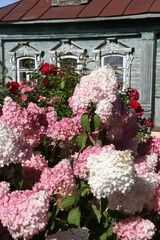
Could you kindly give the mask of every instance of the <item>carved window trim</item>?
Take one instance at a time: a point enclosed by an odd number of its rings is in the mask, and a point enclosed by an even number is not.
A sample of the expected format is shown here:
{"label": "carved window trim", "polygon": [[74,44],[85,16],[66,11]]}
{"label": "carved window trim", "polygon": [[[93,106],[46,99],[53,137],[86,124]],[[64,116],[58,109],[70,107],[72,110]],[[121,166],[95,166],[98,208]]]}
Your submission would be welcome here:
{"label": "carved window trim", "polygon": [[[69,39],[63,39],[59,41],[50,49],[49,54],[50,52],[50,63],[52,63],[58,66],[60,66],[59,62],[59,58],[72,58],[77,59],[77,70],[83,70],[83,66],[85,61],[85,57],[86,49],[85,49],[73,41]],[[85,56],[82,58],[81,57],[83,55]],[[84,59],[82,60],[80,59]]]}
{"label": "carved window trim", "polygon": [[108,55],[112,56],[116,55],[118,56],[122,56],[124,60],[124,69],[123,76],[124,76],[123,80],[123,84],[122,91],[126,89],[131,86],[130,78],[131,72],[131,66],[133,59],[133,54],[134,48],[121,41],[116,38],[107,38],[107,39],[103,41],[94,48],[93,50],[95,65],[96,68],[103,66],[103,58]]}
{"label": "carved window trim", "polygon": [[42,56],[44,52],[43,52],[33,45],[28,42],[21,42],[17,44],[12,48],[8,51],[8,53],[10,56],[10,60],[12,68],[13,76],[13,81],[19,81],[18,72],[18,62],[20,58],[31,58],[35,59],[35,65],[37,68],[39,64],[43,61]]}

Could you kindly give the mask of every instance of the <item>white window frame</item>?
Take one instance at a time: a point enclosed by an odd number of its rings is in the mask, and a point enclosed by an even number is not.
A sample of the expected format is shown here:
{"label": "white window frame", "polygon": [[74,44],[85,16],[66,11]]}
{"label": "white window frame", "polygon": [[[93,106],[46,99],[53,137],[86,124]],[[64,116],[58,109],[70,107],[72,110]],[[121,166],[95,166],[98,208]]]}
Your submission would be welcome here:
{"label": "white window frame", "polygon": [[[123,80],[122,84],[123,82],[122,91],[126,90],[125,89],[126,83],[126,77],[125,79],[126,73],[126,56],[121,54],[106,54],[102,56],[101,57],[101,66],[105,66],[104,61],[105,58],[108,57],[113,57],[111,56],[115,57],[113,56],[122,57],[123,59],[123,67],[119,67],[119,69],[122,69],[123,71]],[[117,65],[117,69],[118,71],[118,66]]]}
{"label": "white window frame", "polygon": [[21,73],[25,72],[26,74],[26,80],[29,81],[30,81],[30,75],[27,73],[32,73],[33,71],[29,69],[21,69],[20,66],[20,62],[25,59],[30,59],[34,60],[35,64],[35,69],[36,69],[38,64],[37,63],[36,58],[30,56],[27,56],[23,57],[17,58],[17,82],[19,83],[21,81],[20,77],[20,73]]}

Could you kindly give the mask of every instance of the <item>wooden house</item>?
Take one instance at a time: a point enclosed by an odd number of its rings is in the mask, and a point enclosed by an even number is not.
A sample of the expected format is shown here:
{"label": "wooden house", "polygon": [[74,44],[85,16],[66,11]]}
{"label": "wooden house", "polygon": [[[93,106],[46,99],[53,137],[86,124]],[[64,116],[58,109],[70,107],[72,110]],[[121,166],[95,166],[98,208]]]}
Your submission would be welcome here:
{"label": "wooden house", "polygon": [[3,71],[4,67],[8,68],[10,76],[13,76],[13,81],[19,81],[28,76],[26,72],[31,71],[24,67],[25,62],[31,59],[35,69],[41,61],[55,63],[60,53],[63,59],[70,59],[77,67],[82,68],[87,53],[89,60],[92,60],[88,66],[91,70],[109,63],[113,66],[118,67],[119,75],[117,80],[123,82],[124,88],[130,87],[135,88],[140,92],[140,102],[145,110],[147,117],[153,117],[155,126],[160,127],[160,0],[22,0],[0,9],[0,70]]}

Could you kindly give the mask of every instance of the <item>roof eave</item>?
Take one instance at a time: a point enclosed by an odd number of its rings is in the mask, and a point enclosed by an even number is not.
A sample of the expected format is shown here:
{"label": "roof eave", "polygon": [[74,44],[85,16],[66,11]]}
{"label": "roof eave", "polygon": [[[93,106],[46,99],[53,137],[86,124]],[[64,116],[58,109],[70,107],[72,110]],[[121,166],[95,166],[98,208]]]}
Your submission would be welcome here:
{"label": "roof eave", "polygon": [[49,24],[56,23],[63,23],[82,22],[80,23],[86,22],[90,22],[107,21],[125,20],[136,20],[141,19],[156,18],[160,18],[160,13],[142,13],[144,14],[129,15],[104,17],[94,17],[86,18],[62,19],[34,19],[30,20],[8,21],[0,21],[0,25],[8,25],[12,24],[16,25],[27,24],[34,24],[45,23]]}

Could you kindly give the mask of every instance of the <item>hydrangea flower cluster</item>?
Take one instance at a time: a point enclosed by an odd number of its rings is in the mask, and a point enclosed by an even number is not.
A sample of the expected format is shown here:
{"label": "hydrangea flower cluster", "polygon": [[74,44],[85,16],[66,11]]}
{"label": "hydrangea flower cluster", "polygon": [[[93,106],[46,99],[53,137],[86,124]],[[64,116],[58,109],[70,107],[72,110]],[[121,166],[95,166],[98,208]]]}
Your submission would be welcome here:
{"label": "hydrangea flower cluster", "polygon": [[9,126],[2,122],[0,122],[0,167],[5,167],[3,166],[8,165],[11,163],[22,163],[28,159],[30,159],[32,153],[30,145],[23,141],[23,137],[13,131]]}
{"label": "hydrangea flower cluster", "polygon": [[1,182],[0,183],[0,198],[4,196],[2,195],[9,193],[10,191],[10,184],[4,181],[3,181]]}
{"label": "hydrangea flower cluster", "polygon": [[106,129],[107,131],[107,136],[109,140],[132,139],[136,134],[139,128],[137,122],[137,116],[135,111],[132,111],[126,108],[122,108],[117,92],[117,87],[116,76],[114,70],[108,65],[106,66],[95,70],[90,74],[81,78],[80,84],[76,86],[73,96],[69,100],[69,104],[72,110],[74,115],[78,115],[84,113],[88,111],[88,107],[90,107],[92,102],[95,109],[95,113],[98,114],[101,120],[101,128]]}
{"label": "hydrangea flower cluster", "polygon": [[110,144],[112,145],[107,145],[103,147],[93,146],[92,148],[86,149],[81,153],[75,153],[72,157],[75,161],[73,166],[74,170],[74,174],[81,179],[85,179],[87,180],[89,172],[89,171],[86,166],[87,164],[87,160],[90,154],[96,153],[94,154],[99,154],[105,149],[107,151],[111,150],[115,150],[115,149],[114,145]]}
{"label": "hydrangea flower cluster", "polygon": [[53,235],[47,237],[46,240],[74,240],[72,239],[77,240],[88,240],[89,238],[89,231],[88,229],[83,227],[84,228],[78,228],[74,229],[74,228],[69,229],[66,231],[60,231],[56,233]]}
{"label": "hydrangea flower cluster", "polygon": [[46,115],[47,120],[48,124],[47,133],[48,136],[51,136],[54,128],[55,128],[55,124],[57,121],[57,114],[53,107],[48,107],[48,111]]}
{"label": "hydrangea flower cluster", "polygon": [[34,147],[39,145],[46,135],[46,132],[48,124],[46,118],[46,112],[45,114],[43,107],[42,109],[39,107],[35,105],[37,104],[30,103],[27,109],[24,108],[19,105],[15,102],[9,97],[5,97],[4,104],[2,109],[3,113],[3,114],[0,118],[0,120],[9,125],[13,130],[22,135],[25,140]]}
{"label": "hydrangea flower cluster", "polygon": [[12,236],[14,239],[19,238],[27,239],[31,239],[34,235],[39,233],[39,232],[44,230],[46,226],[48,221],[49,199],[50,199],[48,195],[45,191],[41,191],[37,192],[30,190],[26,190],[24,191],[16,191],[6,194],[1,198],[0,199],[0,219],[4,227],[7,227],[9,232]]}
{"label": "hydrangea flower cluster", "polygon": [[159,159],[160,157],[160,138],[154,137],[151,136],[146,142],[141,142],[139,145],[138,150],[139,154],[144,156],[145,155],[149,155],[153,153],[156,153]]}
{"label": "hydrangea flower cluster", "polygon": [[155,172],[158,160],[158,158],[157,154],[153,153],[153,154],[143,156],[139,156],[136,160],[134,160],[135,165],[135,169],[138,174],[140,174],[148,172]]}
{"label": "hydrangea flower cluster", "polygon": [[55,141],[63,141],[65,142],[70,141],[75,134],[78,133],[82,132],[82,129],[80,121],[80,116],[77,116],[73,118],[64,118],[59,122],[57,121],[54,125],[53,129],[52,130],[50,129],[47,131],[49,132],[48,136],[52,138]]}
{"label": "hydrangea flower cluster", "polygon": [[113,229],[114,233],[116,233],[121,240],[147,240],[152,239],[155,234],[156,228],[155,226],[150,220],[141,218],[140,216],[136,216],[138,217],[127,218],[118,222],[115,224]]}
{"label": "hydrangea flower cluster", "polygon": [[81,78],[80,84],[77,85],[74,92],[73,96],[69,99],[69,104],[72,110],[75,115],[80,114],[86,112],[88,107],[91,106],[91,103],[96,104],[100,102],[101,100],[108,99],[108,103],[109,102],[113,103],[117,98],[116,80],[116,76],[114,71],[108,64],[108,66],[100,68],[97,70],[92,71],[92,73],[88,75]]}
{"label": "hydrangea flower cluster", "polygon": [[112,150],[108,151],[104,150],[99,154],[90,154],[87,160],[87,167],[89,171],[88,184],[91,186],[91,190],[94,196],[98,198],[98,199],[103,198],[117,191],[124,193],[128,192],[131,188],[134,183],[134,172],[133,159],[131,155],[131,152],[127,150],[125,151],[120,151]]}
{"label": "hydrangea flower cluster", "polygon": [[45,161],[45,157],[40,154],[42,153],[37,153],[34,155],[33,153],[32,156],[30,160],[27,160],[22,164],[23,168],[22,175],[23,173],[24,178],[28,179],[33,183],[38,182],[40,178],[43,168],[44,170],[47,166],[48,168],[48,164],[46,160]]}
{"label": "hydrangea flower cluster", "polygon": [[108,197],[108,208],[112,210],[117,210],[125,213],[134,214],[137,212],[142,212],[143,208],[148,204],[155,194],[156,193],[157,183],[157,177],[151,174],[147,174],[142,176],[135,178],[135,182],[130,191],[124,194],[117,192],[116,192]]}
{"label": "hydrangea flower cluster", "polygon": [[121,140],[115,141],[116,150],[120,150],[122,151],[127,150],[131,150],[132,152],[136,152],[138,147],[138,142],[137,140],[129,139],[131,140],[127,139],[129,140]]}
{"label": "hydrangea flower cluster", "polygon": [[58,202],[60,202],[61,199],[69,195],[74,195],[76,192],[77,191],[76,182],[74,178],[73,172],[70,162],[66,159],[62,159],[55,167],[51,168],[45,168],[42,173],[40,179],[40,181],[34,185],[34,190],[46,190],[49,194],[50,195],[57,195]]}

